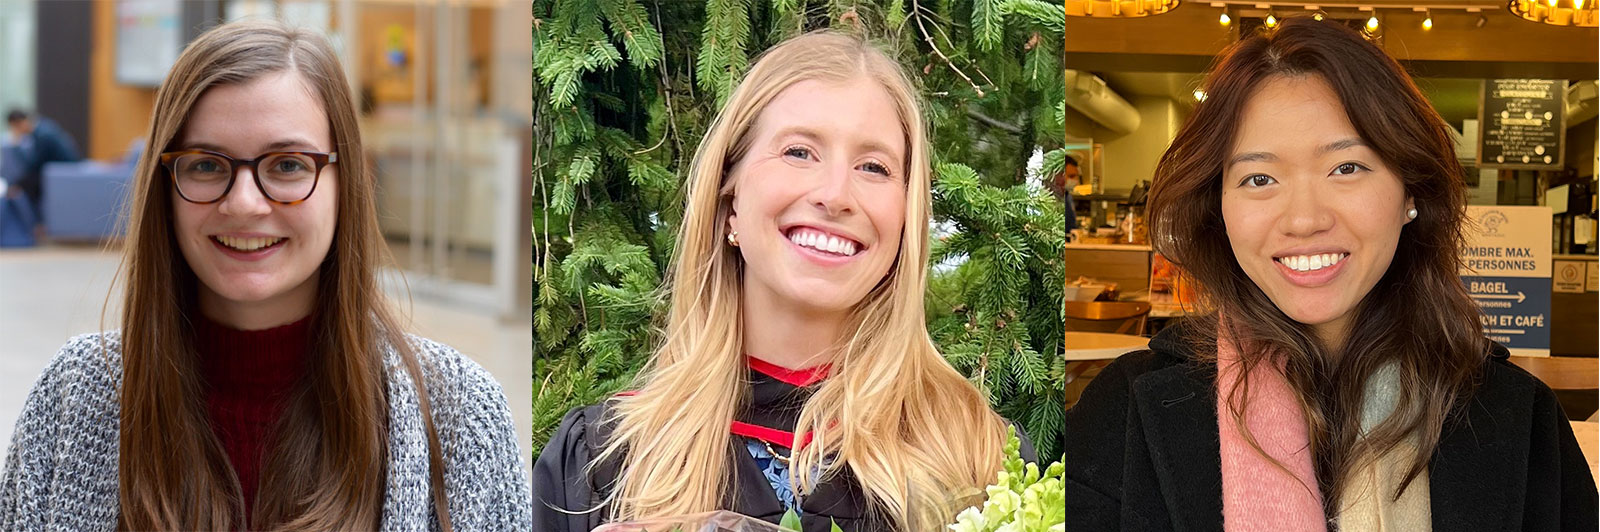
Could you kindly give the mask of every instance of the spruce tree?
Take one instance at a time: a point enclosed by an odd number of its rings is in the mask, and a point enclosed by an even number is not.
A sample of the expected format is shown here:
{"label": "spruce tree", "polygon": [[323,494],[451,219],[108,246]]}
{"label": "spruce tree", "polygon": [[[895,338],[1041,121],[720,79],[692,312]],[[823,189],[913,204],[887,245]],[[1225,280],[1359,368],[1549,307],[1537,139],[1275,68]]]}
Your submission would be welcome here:
{"label": "spruce tree", "polygon": [[[662,283],[683,209],[683,186],[696,147],[713,117],[758,53],[783,39],[823,27],[839,28],[868,36],[883,45],[916,80],[930,122],[935,160],[933,270],[927,302],[928,328],[947,359],[984,391],[998,412],[1022,425],[1045,457],[1058,455],[1064,418],[1063,301],[1064,208],[1039,182],[1063,170],[1064,77],[1061,61],[1065,15],[1060,1],[1018,0],[534,0],[534,82],[534,449],[541,449],[569,408],[600,401],[625,387],[661,337],[657,326],[666,306]],[[1042,167],[1029,172],[1028,161],[1042,151]]]}

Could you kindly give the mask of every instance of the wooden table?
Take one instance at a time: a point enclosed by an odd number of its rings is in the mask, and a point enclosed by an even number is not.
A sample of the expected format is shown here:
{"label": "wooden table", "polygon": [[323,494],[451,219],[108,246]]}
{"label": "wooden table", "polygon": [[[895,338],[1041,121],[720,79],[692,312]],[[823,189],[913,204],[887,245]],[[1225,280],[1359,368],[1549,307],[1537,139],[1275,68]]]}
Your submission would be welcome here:
{"label": "wooden table", "polygon": [[1561,356],[1539,357],[1511,356],[1510,361],[1527,371],[1555,390],[1594,390],[1600,387],[1600,359],[1584,357],[1565,357]]}
{"label": "wooden table", "polygon": [[1075,361],[1112,360],[1125,353],[1145,349],[1148,345],[1149,339],[1141,336],[1107,333],[1066,331],[1065,336],[1066,360]]}
{"label": "wooden table", "polygon": [[1145,349],[1148,345],[1149,339],[1141,336],[1107,333],[1066,331],[1065,336],[1065,356],[1067,363],[1065,383],[1070,383],[1090,369],[1107,365],[1109,361],[1129,352]]}
{"label": "wooden table", "polygon": [[1572,428],[1591,470],[1591,474],[1600,479],[1600,423],[1583,421],[1571,421]]}

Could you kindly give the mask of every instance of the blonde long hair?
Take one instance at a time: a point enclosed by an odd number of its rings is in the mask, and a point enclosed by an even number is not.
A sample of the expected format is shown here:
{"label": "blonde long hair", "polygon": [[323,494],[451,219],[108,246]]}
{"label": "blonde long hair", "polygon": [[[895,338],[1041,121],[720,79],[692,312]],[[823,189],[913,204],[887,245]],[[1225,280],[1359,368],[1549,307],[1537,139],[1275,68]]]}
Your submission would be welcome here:
{"label": "blonde long hair", "polygon": [[904,530],[926,530],[948,521],[968,496],[978,493],[999,467],[1005,432],[1003,421],[990,409],[984,396],[942,358],[926,330],[923,300],[927,279],[931,168],[927,134],[912,85],[895,61],[867,42],[842,34],[819,32],[793,38],[770,49],[757,61],[713,122],[693,161],[686,213],[677,239],[665,340],[640,375],[636,394],[615,399],[612,410],[617,426],[594,464],[620,455],[622,464],[610,507],[612,519],[628,519],[689,513],[726,507],[731,470],[729,424],[741,402],[748,401],[739,310],[743,265],[735,249],[722,244],[732,197],[727,194],[728,170],[749,150],[751,125],[769,102],[784,89],[804,79],[838,82],[864,77],[878,83],[895,102],[908,148],[905,225],[897,259],[884,279],[850,312],[855,331],[833,360],[832,371],[800,413],[795,435],[814,434],[809,446],[794,442],[794,473],[821,468],[823,476],[793,475],[790,479],[802,494],[847,466],[873,504],[873,511]]}
{"label": "blonde long hair", "polygon": [[[435,511],[448,531],[448,504],[444,501],[440,449],[419,364],[377,284],[374,270],[389,255],[377,226],[373,176],[366,165],[354,105],[344,74],[328,43],[313,33],[289,29],[273,21],[234,22],[206,31],[182,52],[159,91],[143,154],[135,170],[127,211],[127,242],[119,272],[126,286],[122,316],[123,383],[120,393],[119,530],[293,529],[316,530],[374,530],[381,524],[386,473],[388,404],[382,345],[394,347],[416,386],[428,442]],[[336,229],[329,253],[320,266],[309,370],[291,397],[262,465],[259,491],[247,525],[237,478],[205,414],[193,325],[200,318],[196,298],[198,279],[178,251],[174,235],[171,181],[157,160],[181,130],[196,100],[212,86],[243,83],[285,70],[297,73],[323,104],[339,156]]]}

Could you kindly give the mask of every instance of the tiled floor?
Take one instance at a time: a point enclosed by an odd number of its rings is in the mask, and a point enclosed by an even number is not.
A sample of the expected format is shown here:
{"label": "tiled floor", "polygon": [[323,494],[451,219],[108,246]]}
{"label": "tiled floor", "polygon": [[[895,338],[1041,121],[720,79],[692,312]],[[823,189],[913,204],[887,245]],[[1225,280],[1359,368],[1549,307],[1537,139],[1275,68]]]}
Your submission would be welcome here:
{"label": "tiled floor", "polygon": [[[120,255],[96,246],[55,246],[28,250],[0,249],[0,441],[8,445],[18,415],[35,378],[64,342],[73,335],[118,327],[120,293],[107,297]],[[527,320],[504,323],[484,311],[465,309],[416,296],[409,301],[403,294],[398,297],[400,310],[411,318],[410,331],[454,347],[486,368],[504,388],[518,432],[521,454],[526,463],[531,455],[531,329]]]}

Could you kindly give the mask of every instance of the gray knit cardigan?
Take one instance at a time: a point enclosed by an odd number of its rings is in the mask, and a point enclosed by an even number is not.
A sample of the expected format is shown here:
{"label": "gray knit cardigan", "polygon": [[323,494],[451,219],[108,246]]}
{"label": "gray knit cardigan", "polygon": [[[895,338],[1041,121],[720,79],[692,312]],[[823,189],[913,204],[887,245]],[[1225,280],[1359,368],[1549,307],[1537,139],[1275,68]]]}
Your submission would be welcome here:
{"label": "gray knit cardigan", "polygon": [[[101,349],[101,334],[76,336],[63,347],[35,383],[16,426],[0,483],[0,531],[114,531],[119,517],[118,451],[122,371],[119,333],[105,333],[105,351]],[[441,443],[445,488],[453,525],[457,531],[524,530],[531,528],[531,491],[502,389],[483,368],[448,346],[414,336],[410,340],[424,370],[433,418]],[[385,531],[439,530],[431,499],[427,442],[414,383],[393,349],[385,349],[389,414],[387,480],[381,527]]]}

